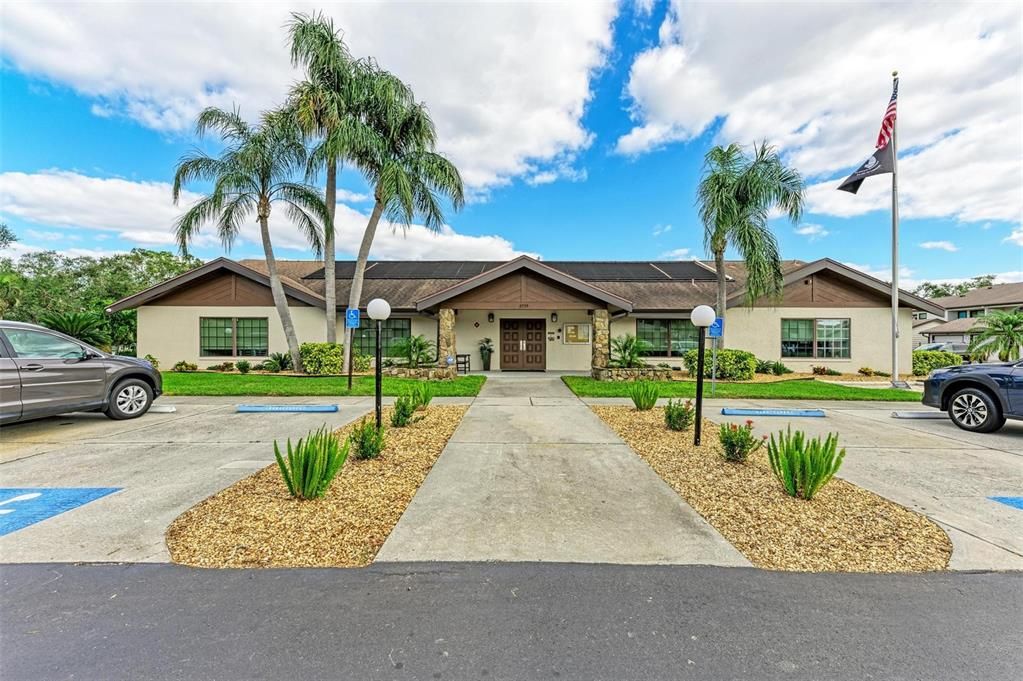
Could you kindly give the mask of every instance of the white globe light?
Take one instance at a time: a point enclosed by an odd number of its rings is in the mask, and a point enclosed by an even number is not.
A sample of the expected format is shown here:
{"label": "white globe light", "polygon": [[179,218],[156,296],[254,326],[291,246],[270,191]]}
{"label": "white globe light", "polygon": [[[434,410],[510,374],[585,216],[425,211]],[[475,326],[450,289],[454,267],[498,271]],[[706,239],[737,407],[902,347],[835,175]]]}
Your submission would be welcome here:
{"label": "white globe light", "polygon": [[370,301],[367,306],[367,312],[370,318],[374,320],[385,320],[389,317],[391,310],[389,303],[385,300],[377,298]]}
{"label": "white globe light", "polygon": [[704,305],[699,305],[691,312],[691,322],[698,327],[709,327],[716,320],[716,313],[710,306]]}

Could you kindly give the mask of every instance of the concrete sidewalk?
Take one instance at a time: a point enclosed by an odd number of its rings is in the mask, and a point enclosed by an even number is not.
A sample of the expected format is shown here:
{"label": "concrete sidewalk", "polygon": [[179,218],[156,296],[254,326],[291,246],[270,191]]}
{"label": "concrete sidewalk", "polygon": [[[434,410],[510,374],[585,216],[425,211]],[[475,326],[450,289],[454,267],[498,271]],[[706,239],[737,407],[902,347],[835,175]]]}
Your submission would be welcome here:
{"label": "concrete sidewalk", "polygon": [[377,557],[377,561],[546,561],[594,563],[749,565],[744,558],[672,490],[574,395],[556,375],[506,375],[489,379]]}

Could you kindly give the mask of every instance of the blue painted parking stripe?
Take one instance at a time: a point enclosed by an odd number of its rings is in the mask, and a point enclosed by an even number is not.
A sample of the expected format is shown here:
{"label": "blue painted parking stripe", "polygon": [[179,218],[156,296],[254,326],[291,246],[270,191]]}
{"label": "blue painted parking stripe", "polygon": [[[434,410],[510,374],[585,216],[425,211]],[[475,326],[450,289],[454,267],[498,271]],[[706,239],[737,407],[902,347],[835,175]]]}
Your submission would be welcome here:
{"label": "blue painted parking stripe", "polygon": [[10,533],[73,509],[120,490],[122,488],[0,488],[0,536]]}
{"label": "blue painted parking stripe", "polygon": [[1015,496],[993,496],[988,499],[1013,507],[1017,509],[1023,510],[1023,497]]}
{"label": "blue painted parking stripe", "polygon": [[238,405],[235,412],[242,413],[279,412],[297,412],[330,413],[338,411],[338,405],[307,405],[296,404],[292,405]]}
{"label": "blue painted parking stripe", "polygon": [[768,416],[791,417],[825,417],[824,410],[814,409],[753,409],[731,408],[722,408],[721,414],[725,415],[744,416]]}

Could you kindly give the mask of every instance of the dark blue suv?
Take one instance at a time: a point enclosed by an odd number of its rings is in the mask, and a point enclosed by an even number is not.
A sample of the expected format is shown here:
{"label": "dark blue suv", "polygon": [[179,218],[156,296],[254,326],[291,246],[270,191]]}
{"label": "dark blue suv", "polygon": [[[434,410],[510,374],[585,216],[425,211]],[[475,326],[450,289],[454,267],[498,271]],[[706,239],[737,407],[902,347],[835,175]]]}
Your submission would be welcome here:
{"label": "dark blue suv", "polygon": [[928,376],[924,384],[923,404],[947,411],[951,420],[959,427],[965,430],[984,433],[993,432],[1001,428],[1007,419],[1023,420],[1023,361],[1016,362],[966,365],[935,369]]}

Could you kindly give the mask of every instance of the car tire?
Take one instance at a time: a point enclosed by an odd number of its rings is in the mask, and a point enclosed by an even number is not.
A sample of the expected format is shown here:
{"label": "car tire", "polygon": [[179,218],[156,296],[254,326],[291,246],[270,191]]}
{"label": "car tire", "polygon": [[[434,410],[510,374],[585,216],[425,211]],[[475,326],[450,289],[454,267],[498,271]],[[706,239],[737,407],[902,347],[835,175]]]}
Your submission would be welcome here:
{"label": "car tire", "polygon": [[117,383],[111,392],[110,400],[105,412],[108,417],[115,420],[133,419],[142,416],[149,410],[154,398],[151,386],[143,380],[132,378],[128,378]]}
{"label": "car tire", "polygon": [[951,397],[948,404],[948,414],[953,423],[960,428],[971,432],[988,433],[996,431],[1004,425],[1006,419],[995,399],[985,391],[973,387],[957,390]]}

